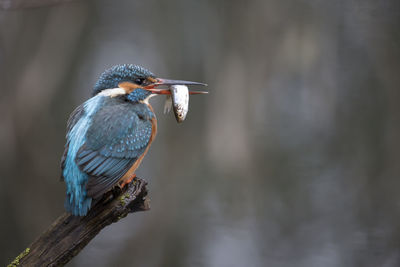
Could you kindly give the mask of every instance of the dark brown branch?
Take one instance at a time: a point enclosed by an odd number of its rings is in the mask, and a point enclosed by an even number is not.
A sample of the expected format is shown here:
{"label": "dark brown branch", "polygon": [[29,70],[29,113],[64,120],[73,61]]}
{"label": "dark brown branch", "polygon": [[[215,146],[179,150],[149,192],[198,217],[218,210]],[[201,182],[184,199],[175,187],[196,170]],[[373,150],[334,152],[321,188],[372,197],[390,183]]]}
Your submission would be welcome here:
{"label": "dark brown branch", "polygon": [[122,190],[114,190],[93,206],[89,212],[85,217],[78,217],[65,213],[61,216],[23,252],[8,266],[61,266],[65,264],[81,251],[103,228],[110,224],[115,222],[133,212],[149,210],[149,200],[147,196],[146,181],[136,178]]}

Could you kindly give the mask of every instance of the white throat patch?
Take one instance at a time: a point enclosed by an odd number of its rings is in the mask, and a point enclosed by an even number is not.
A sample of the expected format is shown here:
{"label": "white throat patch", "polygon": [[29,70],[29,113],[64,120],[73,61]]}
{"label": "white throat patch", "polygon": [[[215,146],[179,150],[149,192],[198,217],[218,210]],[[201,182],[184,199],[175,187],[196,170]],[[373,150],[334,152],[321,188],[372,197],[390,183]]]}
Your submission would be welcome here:
{"label": "white throat patch", "polygon": [[148,105],[149,105],[149,99],[157,95],[158,94],[150,94],[149,96],[144,99],[145,100],[143,100],[139,102],[144,103]]}
{"label": "white throat patch", "polygon": [[98,95],[104,96],[115,97],[121,95],[125,95],[126,93],[126,91],[124,89],[120,88],[113,88],[109,89],[106,89],[100,92]]}

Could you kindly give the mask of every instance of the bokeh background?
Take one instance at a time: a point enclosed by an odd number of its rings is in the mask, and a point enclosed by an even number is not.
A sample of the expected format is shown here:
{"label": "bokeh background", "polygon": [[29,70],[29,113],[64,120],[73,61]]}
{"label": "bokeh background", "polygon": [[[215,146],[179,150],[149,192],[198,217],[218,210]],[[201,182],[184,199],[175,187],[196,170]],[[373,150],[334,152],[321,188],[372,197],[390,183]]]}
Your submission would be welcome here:
{"label": "bokeh background", "polygon": [[42,232],[63,212],[65,186],[60,180],[59,161],[63,151],[66,121],[74,108],[87,99],[97,78],[103,70],[115,64],[134,63],[146,67],[161,77],[208,82],[210,95],[191,97],[188,118],[179,126],[172,114],[162,115],[164,98],[152,100],[159,122],[158,135],[137,174],[149,182],[152,210],[134,214],[102,231],[68,266],[372,266],[400,266],[400,128],[400,2],[365,0],[305,0],[201,1],[189,0],[105,1],[33,1],[23,8],[11,4],[24,1],[1,0],[0,18],[0,265],[5,266]]}

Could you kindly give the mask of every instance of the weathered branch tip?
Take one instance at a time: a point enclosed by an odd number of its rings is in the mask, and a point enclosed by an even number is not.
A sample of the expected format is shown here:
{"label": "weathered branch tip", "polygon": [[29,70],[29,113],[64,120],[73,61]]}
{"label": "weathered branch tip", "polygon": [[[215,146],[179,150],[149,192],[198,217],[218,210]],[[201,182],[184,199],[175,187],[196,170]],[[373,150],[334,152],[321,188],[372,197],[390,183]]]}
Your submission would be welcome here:
{"label": "weathered branch tip", "polygon": [[146,182],[136,177],[132,182],[123,188],[122,190],[118,188],[111,191],[107,194],[91,208],[88,214],[83,217],[79,217],[66,213],[57,218],[49,228],[43,233],[8,266],[8,267],[25,266],[61,266],[65,264],[81,251],[103,228],[110,224],[118,221],[122,218],[126,217],[129,213],[149,210],[150,206],[150,201],[147,195]]}

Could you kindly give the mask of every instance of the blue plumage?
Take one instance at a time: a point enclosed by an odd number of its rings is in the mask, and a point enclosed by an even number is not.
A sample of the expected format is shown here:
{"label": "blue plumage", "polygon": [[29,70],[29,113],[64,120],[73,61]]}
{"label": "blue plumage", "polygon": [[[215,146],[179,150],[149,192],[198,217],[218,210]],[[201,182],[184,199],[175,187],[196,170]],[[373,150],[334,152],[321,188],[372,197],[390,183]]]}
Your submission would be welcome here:
{"label": "blue plumage", "polygon": [[88,179],[88,175],[80,170],[78,166],[75,162],[77,152],[86,141],[86,133],[91,123],[91,119],[93,115],[101,105],[101,101],[103,101],[103,97],[95,96],[84,103],[83,108],[84,111],[81,117],[67,134],[68,151],[66,157],[63,172],[62,174],[67,185],[67,197],[65,202],[65,206],[67,210],[76,215],[84,216],[91,206],[91,198],[87,198],[85,189]]}
{"label": "blue plumage", "polygon": [[149,143],[152,133],[152,120],[154,115],[146,104],[128,102],[122,99],[98,95],[85,102],[79,118],[67,134],[67,151],[62,173],[67,186],[67,196],[65,204],[66,209],[75,215],[84,216],[90,208],[93,198],[98,198],[121,178],[126,172],[144,152]]}
{"label": "blue plumage", "polygon": [[141,89],[137,89],[135,90],[127,96],[127,98],[129,101],[136,102],[142,100],[140,99],[145,99],[147,97],[151,94],[151,92]]}
{"label": "blue plumage", "polygon": [[105,89],[113,88],[117,88],[119,83],[126,81],[131,81],[136,83],[149,77],[154,78],[155,76],[153,73],[144,68],[137,65],[129,64],[125,64],[119,65],[114,66],[102,73],[100,77],[96,83],[93,91],[93,95],[97,94],[101,91]]}
{"label": "blue plumage", "polygon": [[134,81],[138,78],[153,74],[142,68],[134,65],[120,65],[114,67],[102,74],[94,89],[95,95],[80,106],[72,113],[68,123],[66,148],[61,162],[62,170],[62,176],[67,186],[67,194],[65,202],[65,209],[75,215],[82,216],[86,215],[91,206],[93,199],[100,198],[103,193],[111,189],[143,154],[148,146],[152,135],[154,114],[146,104],[140,102],[152,93],[139,88],[125,95],[112,96],[99,94],[102,90],[118,87],[119,82],[124,82],[128,80]]}
{"label": "blue plumage", "polygon": [[156,121],[155,116],[148,102],[148,98],[153,94],[162,94],[164,90],[154,88],[160,85],[187,84],[193,84],[202,85],[199,83],[186,81],[155,78],[154,74],[144,68],[130,64],[113,66],[104,72],[96,83],[93,90],[93,97],[77,108],[71,115],[67,125],[67,140],[61,162],[62,175],[67,187],[65,209],[75,215],[82,216],[86,215],[94,201],[99,198],[116,184],[122,181],[124,185],[134,174],[156,133]]}

